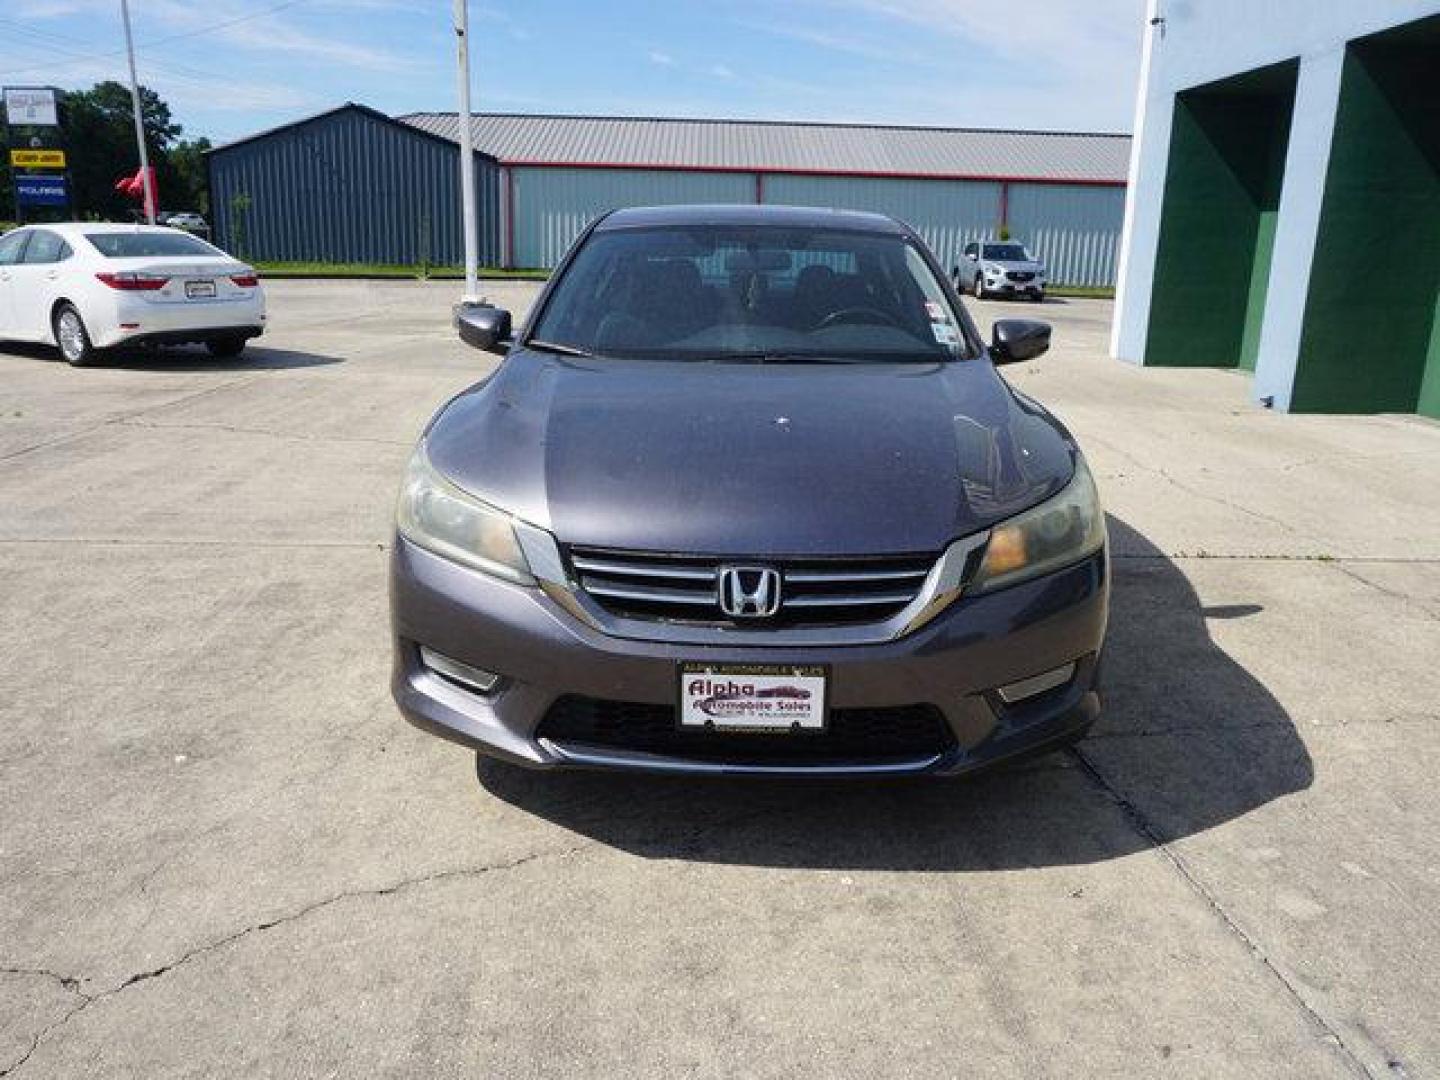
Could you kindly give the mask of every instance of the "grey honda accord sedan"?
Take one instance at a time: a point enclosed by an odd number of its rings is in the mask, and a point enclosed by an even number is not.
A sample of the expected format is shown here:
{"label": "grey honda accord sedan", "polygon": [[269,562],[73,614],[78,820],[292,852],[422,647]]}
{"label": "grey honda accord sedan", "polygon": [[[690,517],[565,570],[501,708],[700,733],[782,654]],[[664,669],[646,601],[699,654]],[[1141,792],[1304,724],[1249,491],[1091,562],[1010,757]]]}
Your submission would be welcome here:
{"label": "grey honda accord sedan", "polygon": [[881,215],[770,206],[630,208],[604,216],[578,239],[517,333],[501,308],[463,307],[456,318],[462,339],[504,357],[492,374],[445,405],[425,430],[402,483],[391,572],[395,699],[408,720],[439,735],[518,765],[806,776],[956,774],[1079,739],[1094,721],[1108,598],[1107,536],[1094,482],[1073,437],[1042,406],[1008,386],[996,366],[1037,356],[1048,347],[1049,327],[1020,319],[998,322],[986,346],[933,255],[909,228]]}

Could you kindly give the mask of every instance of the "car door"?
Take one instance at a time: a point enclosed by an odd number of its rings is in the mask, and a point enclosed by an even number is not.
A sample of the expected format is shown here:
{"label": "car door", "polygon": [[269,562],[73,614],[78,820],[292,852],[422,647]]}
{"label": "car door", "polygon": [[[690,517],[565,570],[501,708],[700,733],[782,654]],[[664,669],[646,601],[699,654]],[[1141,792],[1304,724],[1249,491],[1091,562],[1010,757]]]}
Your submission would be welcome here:
{"label": "car door", "polygon": [[13,296],[15,285],[14,267],[20,263],[29,235],[29,230],[15,230],[0,237],[0,338],[14,338],[19,336],[15,322],[15,308]]}
{"label": "car door", "polygon": [[971,286],[979,269],[978,253],[979,245],[973,242],[966,245],[963,250],[962,263],[957,284],[962,285],[967,288]]}
{"label": "car door", "polygon": [[33,230],[20,263],[13,268],[14,284],[12,295],[15,305],[14,321],[19,335],[27,340],[44,341],[50,338],[50,311],[54,300],[59,294],[63,263],[73,254],[68,244],[58,233],[38,228]]}

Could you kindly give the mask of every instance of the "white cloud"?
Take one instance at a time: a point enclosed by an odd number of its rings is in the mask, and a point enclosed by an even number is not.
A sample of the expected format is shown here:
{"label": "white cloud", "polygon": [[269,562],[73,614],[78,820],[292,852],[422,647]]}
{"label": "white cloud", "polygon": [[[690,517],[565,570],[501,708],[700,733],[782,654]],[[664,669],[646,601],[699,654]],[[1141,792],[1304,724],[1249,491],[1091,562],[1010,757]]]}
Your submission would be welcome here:
{"label": "white cloud", "polygon": [[[874,88],[877,106],[886,99],[898,106],[908,97],[925,116],[944,118],[939,122],[983,126],[1129,128],[1140,61],[1144,0],[1049,0],[1032,6],[1022,19],[1011,9],[972,0],[807,0],[789,10],[809,8],[809,19],[768,26],[769,32],[839,51],[879,59],[896,59],[915,70],[915,77]],[[884,38],[865,31],[890,24],[898,29],[906,24],[931,36],[933,44],[924,58],[892,54]],[[999,96],[976,84],[976,68],[1013,70],[1014,78],[1003,81]],[[941,78],[935,75],[936,59],[949,68]]]}
{"label": "white cloud", "polygon": [[252,52],[295,55],[339,66],[371,70],[397,71],[417,66],[415,61],[401,54],[300,31],[293,27],[265,19],[251,21],[218,29],[208,37]]}
{"label": "white cloud", "polygon": [[[1050,0],[1031,9],[1029,18],[1020,19],[991,5],[965,0],[824,0],[827,4],[867,12],[917,25],[948,37],[962,39],[996,56],[1023,63],[1034,72],[1044,73],[1048,69],[1085,73],[1138,70],[1144,0]],[[953,58],[963,64],[963,55]]]}
{"label": "white cloud", "polygon": [[892,41],[877,40],[874,35],[854,33],[837,33],[799,25],[776,22],[772,19],[739,19],[736,24],[747,29],[811,45],[823,49],[895,64],[954,67],[951,55],[924,54],[911,49],[902,49]]}
{"label": "white cloud", "polygon": [[675,65],[675,59],[669,54],[659,50],[651,50],[648,54],[648,58],[652,63],[660,66],[671,67]]}
{"label": "white cloud", "polygon": [[[229,0],[199,4],[186,0],[146,0],[134,10],[137,56],[142,62],[148,53],[160,61],[185,58],[188,50],[181,40],[229,45],[255,55],[268,54],[278,57],[300,56],[327,65],[396,72],[417,67],[417,61],[397,51],[364,45],[335,34],[313,34],[300,29],[285,13],[256,15],[252,0]],[[118,33],[119,19],[114,0],[20,0],[19,17],[40,20],[88,14]],[[310,14],[330,17],[327,26],[336,26],[338,17],[362,11],[416,11],[415,0],[312,0],[302,10]],[[435,18],[448,26],[448,15],[437,14]]]}
{"label": "white cloud", "polygon": [[726,65],[717,63],[713,65],[708,69],[710,74],[718,78],[725,79],[733,79],[736,77],[735,72]]}

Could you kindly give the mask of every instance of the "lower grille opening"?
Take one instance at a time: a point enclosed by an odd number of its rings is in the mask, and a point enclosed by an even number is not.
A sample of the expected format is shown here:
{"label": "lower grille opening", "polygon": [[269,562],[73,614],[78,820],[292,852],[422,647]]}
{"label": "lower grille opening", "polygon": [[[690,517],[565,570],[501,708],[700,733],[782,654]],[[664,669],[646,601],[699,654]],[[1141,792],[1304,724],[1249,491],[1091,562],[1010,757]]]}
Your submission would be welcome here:
{"label": "lower grille opening", "polygon": [[548,711],[535,735],[558,744],[575,744],[606,749],[642,752],[707,763],[811,766],[901,763],[941,754],[956,746],[954,735],[938,707],[920,704],[905,706],[830,710],[826,731],[814,733],[772,734],[679,729],[675,707],[568,696],[560,698]]}

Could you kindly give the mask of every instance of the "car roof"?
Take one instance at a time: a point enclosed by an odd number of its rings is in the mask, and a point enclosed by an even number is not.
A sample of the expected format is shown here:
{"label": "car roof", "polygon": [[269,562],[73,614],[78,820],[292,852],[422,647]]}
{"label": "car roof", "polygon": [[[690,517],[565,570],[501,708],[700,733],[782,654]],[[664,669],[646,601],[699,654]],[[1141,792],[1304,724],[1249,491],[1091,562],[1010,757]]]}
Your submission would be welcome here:
{"label": "car roof", "polygon": [[899,222],[883,214],[847,210],[767,204],[716,204],[712,205],[680,205],[625,208],[612,212],[597,225],[597,230],[685,225],[763,225],[805,228],[837,228],[895,234],[906,232]]}
{"label": "car roof", "polygon": [[152,226],[141,224],[102,222],[38,222],[25,225],[24,228],[48,229],[64,235],[116,233],[157,233],[170,234],[178,231],[164,226]]}

